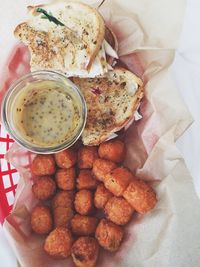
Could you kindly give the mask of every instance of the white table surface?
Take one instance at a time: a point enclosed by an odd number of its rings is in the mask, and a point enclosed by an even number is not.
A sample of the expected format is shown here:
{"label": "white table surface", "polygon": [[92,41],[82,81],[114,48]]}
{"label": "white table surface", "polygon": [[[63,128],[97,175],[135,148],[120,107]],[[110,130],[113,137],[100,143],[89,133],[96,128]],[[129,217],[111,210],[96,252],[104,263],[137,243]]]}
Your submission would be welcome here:
{"label": "white table surface", "polygon": [[[199,32],[200,24],[200,0],[188,0],[188,2],[186,14],[180,42],[173,65],[171,69],[171,74],[182,96],[189,108],[195,120],[193,124],[178,141],[177,145],[181,152],[192,175],[197,194],[200,196],[200,164],[199,160],[200,142],[199,134],[200,130],[200,121],[199,117],[200,113],[200,58],[200,36]],[[12,33],[15,25],[20,21],[21,16],[18,15],[18,11],[22,12],[25,16],[24,4],[29,4],[38,3],[42,1],[18,0],[17,1],[11,0],[1,0],[0,3],[0,70],[1,70],[5,62],[7,56],[12,47],[13,41]],[[15,257],[8,244],[1,227],[0,228],[0,266],[5,267],[16,267],[17,265]],[[23,10],[20,10],[21,6]]]}

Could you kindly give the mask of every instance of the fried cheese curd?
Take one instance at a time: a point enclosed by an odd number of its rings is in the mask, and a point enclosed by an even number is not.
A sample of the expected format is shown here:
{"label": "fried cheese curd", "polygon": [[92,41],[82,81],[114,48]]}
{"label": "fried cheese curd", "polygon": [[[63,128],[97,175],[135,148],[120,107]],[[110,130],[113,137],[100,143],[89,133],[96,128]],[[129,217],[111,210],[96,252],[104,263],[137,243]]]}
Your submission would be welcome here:
{"label": "fried cheese curd", "polygon": [[113,162],[109,160],[101,159],[96,159],[94,162],[92,171],[96,179],[98,179],[100,181],[104,181],[104,179],[105,175],[109,173],[116,168],[117,168],[117,167],[116,163]]}
{"label": "fried cheese curd", "polygon": [[53,179],[49,176],[41,176],[43,177],[38,177],[37,179],[32,186],[32,191],[36,199],[42,200],[46,200],[51,198],[55,193],[56,189],[56,185]]}
{"label": "fried cheese curd", "polygon": [[35,207],[34,207],[31,214],[31,227],[34,232],[38,234],[47,234],[52,230],[53,226],[53,221],[51,212],[49,207],[48,207],[44,205],[39,205]]}
{"label": "fried cheese curd", "polygon": [[120,163],[124,161],[126,152],[125,144],[121,141],[116,139],[113,139],[106,142],[100,144],[98,151],[99,157],[105,159],[118,163]]}
{"label": "fried cheese curd", "polygon": [[157,202],[156,194],[154,191],[145,181],[137,179],[133,179],[132,181],[124,192],[123,195],[124,197],[137,212],[143,214],[147,213],[150,210],[154,208]]}
{"label": "fried cheese curd", "polygon": [[59,189],[66,190],[73,190],[75,187],[75,181],[76,175],[75,168],[73,167],[66,169],[58,169],[55,176],[56,183]]}
{"label": "fried cheese curd", "polygon": [[61,226],[66,227],[68,227],[70,224],[70,222],[74,215],[74,212],[72,208],[70,207],[60,207],[60,206],[58,207],[53,209],[54,226],[57,227]]}
{"label": "fried cheese curd", "polygon": [[104,210],[107,218],[114,223],[118,225],[124,225],[128,223],[130,221],[134,211],[133,207],[122,197],[117,197],[113,196],[115,197],[110,198],[105,206],[105,208]]}
{"label": "fried cheese curd", "polygon": [[33,175],[38,176],[52,175],[54,174],[56,170],[56,166],[55,161],[53,155],[37,155],[34,159],[31,165],[31,171]]}
{"label": "fried cheese curd", "polygon": [[91,190],[96,188],[98,184],[98,181],[94,178],[92,173],[91,170],[83,169],[81,169],[76,182],[77,183],[76,186],[78,190],[85,189],[91,189]]}
{"label": "fried cheese curd", "polygon": [[44,247],[45,252],[49,255],[55,258],[65,259],[65,258],[69,257],[71,253],[71,249],[73,242],[73,238],[71,233],[70,230],[64,227],[57,227],[49,234],[45,240]]}
{"label": "fried cheese curd", "polygon": [[66,168],[67,169],[72,167],[76,164],[77,160],[77,155],[76,151],[72,148],[68,148],[68,149],[62,151],[55,154],[54,157],[55,155],[55,160],[58,167],[62,168]]}
{"label": "fried cheese curd", "polygon": [[94,206],[93,205],[93,193],[91,191],[83,189],[83,190],[78,191],[75,196],[74,206],[76,211],[80,214],[82,215],[86,215],[90,214],[93,210]]}
{"label": "fried cheese curd", "polygon": [[78,154],[78,167],[81,169],[91,169],[93,166],[94,161],[98,158],[98,148],[95,146],[83,146],[79,149]]}
{"label": "fried cheese curd", "polygon": [[77,267],[92,267],[96,266],[97,258],[98,260],[99,250],[99,245],[96,239],[92,237],[79,237],[74,243],[72,247],[71,252],[72,259],[74,263]]}
{"label": "fried cheese curd", "polygon": [[62,191],[57,192],[53,198],[52,201],[52,208],[54,209],[58,207],[73,207],[74,197],[74,192],[72,191],[64,191],[60,190]]}
{"label": "fried cheese curd", "polygon": [[94,206],[99,209],[103,209],[110,198],[114,196],[113,195],[108,189],[104,188],[106,187],[102,184],[104,183],[102,183],[98,185],[94,195]]}
{"label": "fried cheese curd", "polygon": [[105,174],[104,183],[105,187],[116,196],[122,196],[124,191],[125,191],[129,184],[133,178],[133,177],[132,173],[126,168],[124,167],[120,167],[113,170],[109,173],[106,176]]}
{"label": "fried cheese curd", "polygon": [[124,235],[124,231],[123,228],[106,219],[102,219],[98,225],[96,229],[95,237],[96,237],[100,245],[101,246],[106,250],[111,251],[109,252],[114,252],[118,250],[120,246]]}
{"label": "fried cheese curd", "polygon": [[66,227],[70,225],[70,222],[72,218],[74,215],[73,207],[74,195],[73,191],[61,191],[57,193],[56,194],[52,200],[52,209],[54,221],[54,226],[56,227],[61,226]]}
{"label": "fried cheese curd", "polygon": [[77,214],[72,218],[71,223],[71,228],[73,233],[78,236],[85,236],[89,235],[94,234],[98,223],[98,219],[95,217],[89,216],[85,216]]}

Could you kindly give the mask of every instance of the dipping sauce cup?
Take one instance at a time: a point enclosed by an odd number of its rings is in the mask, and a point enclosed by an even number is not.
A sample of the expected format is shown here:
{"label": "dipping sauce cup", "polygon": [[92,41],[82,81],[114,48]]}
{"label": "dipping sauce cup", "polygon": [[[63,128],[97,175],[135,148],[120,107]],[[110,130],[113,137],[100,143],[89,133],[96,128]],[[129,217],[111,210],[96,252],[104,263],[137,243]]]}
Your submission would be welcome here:
{"label": "dipping sauce cup", "polygon": [[48,154],[60,151],[73,145],[81,135],[86,123],[87,111],[86,104],[83,96],[78,87],[62,74],[54,71],[37,71],[28,74],[22,77],[11,85],[5,96],[3,101],[1,114],[3,123],[8,132],[13,138],[18,143],[27,149],[35,153]]}

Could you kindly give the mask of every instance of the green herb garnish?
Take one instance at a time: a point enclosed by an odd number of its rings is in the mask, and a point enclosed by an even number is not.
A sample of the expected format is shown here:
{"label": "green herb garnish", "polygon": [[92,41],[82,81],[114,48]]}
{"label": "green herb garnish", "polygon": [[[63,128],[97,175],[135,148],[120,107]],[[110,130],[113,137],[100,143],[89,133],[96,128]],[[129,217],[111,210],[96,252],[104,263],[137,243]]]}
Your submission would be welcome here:
{"label": "green herb garnish", "polygon": [[53,16],[51,12],[49,12],[49,15],[47,11],[41,8],[37,8],[37,10],[36,10],[38,13],[42,13],[43,14],[42,18],[45,19],[47,19],[51,22],[55,23],[56,25],[65,26],[65,25],[56,18]]}

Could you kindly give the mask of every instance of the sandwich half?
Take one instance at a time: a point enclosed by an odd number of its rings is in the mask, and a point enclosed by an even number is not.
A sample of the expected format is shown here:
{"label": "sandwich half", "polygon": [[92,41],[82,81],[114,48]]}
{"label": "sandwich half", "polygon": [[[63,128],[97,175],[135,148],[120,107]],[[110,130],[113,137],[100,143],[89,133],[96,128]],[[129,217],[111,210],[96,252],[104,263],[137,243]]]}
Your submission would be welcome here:
{"label": "sandwich half", "polygon": [[96,78],[92,79],[88,78],[84,79],[77,78],[73,78],[73,82],[80,88],[85,98],[87,105],[88,113],[86,125],[82,135],[82,140],[85,145],[98,145],[106,140],[116,132],[124,127],[133,119],[134,115],[138,108],[144,93],[143,84],[142,80],[131,72],[122,68],[115,68],[114,70],[107,72],[104,78]]}
{"label": "sandwich half", "polygon": [[118,57],[116,52],[105,38],[106,27],[103,19],[99,12],[94,8],[81,2],[71,1],[61,1],[51,4],[28,7],[29,15],[29,19],[17,26],[14,32],[15,36],[26,45],[28,46],[31,54],[31,61],[30,63],[32,71],[44,69],[61,71],[69,77],[73,76],[84,77],[91,77],[102,76],[112,68],[107,61],[108,56],[114,58]]}

